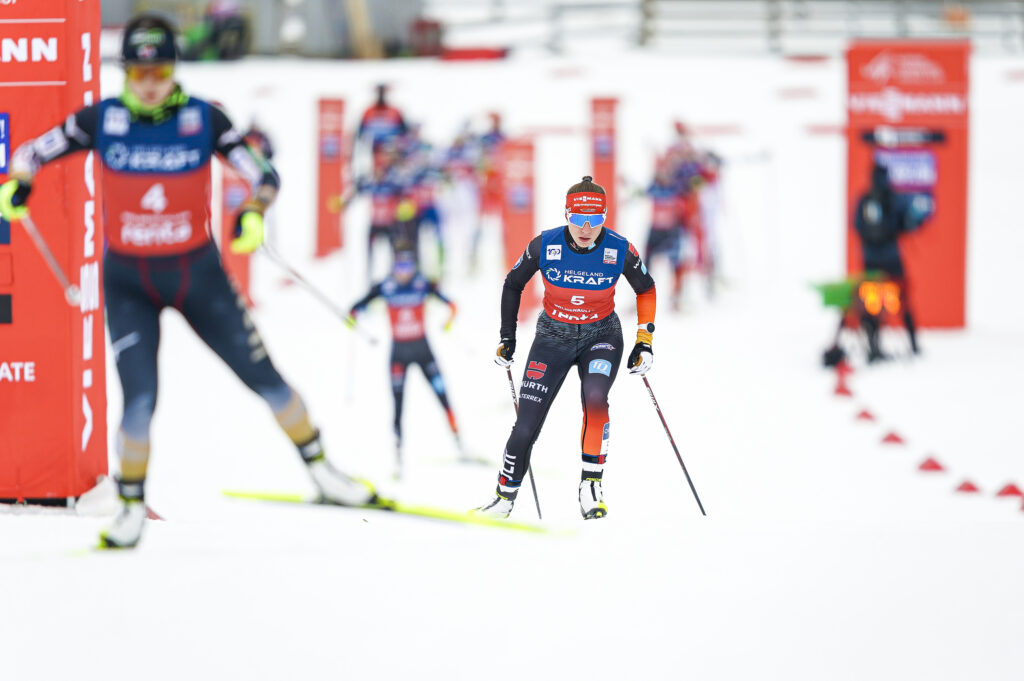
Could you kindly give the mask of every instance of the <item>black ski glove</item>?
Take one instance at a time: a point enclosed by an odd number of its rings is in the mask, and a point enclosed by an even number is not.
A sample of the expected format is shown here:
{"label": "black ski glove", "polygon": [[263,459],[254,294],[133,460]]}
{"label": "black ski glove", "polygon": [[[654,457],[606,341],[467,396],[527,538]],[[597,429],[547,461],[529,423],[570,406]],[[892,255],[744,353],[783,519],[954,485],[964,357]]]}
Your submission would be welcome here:
{"label": "black ski glove", "polygon": [[638,374],[643,375],[653,367],[653,350],[650,344],[642,342],[637,342],[630,354],[627,361],[627,365],[631,374]]}
{"label": "black ski glove", "polygon": [[494,360],[496,364],[503,367],[507,367],[511,365],[513,361],[513,356],[516,345],[516,339],[503,338],[497,349]]}

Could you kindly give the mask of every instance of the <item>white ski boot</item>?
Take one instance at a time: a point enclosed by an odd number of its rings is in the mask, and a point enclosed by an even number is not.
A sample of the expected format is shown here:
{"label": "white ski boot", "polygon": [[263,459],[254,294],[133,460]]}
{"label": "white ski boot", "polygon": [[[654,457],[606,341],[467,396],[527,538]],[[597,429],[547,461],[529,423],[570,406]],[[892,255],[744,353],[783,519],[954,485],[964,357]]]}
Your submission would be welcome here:
{"label": "white ski boot", "polygon": [[100,547],[114,549],[134,548],[139,541],[147,512],[144,501],[137,499],[122,499],[120,508],[111,525],[100,533]]}
{"label": "white ski boot", "polygon": [[507,519],[512,511],[518,490],[511,491],[503,490],[499,487],[495,491],[494,498],[487,503],[470,511],[471,514],[478,514],[495,518],[503,519]]}
{"label": "white ski boot", "polygon": [[378,505],[380,501],[372,484],[365,480],[351,477],[339,471],[330,464],[324,456],[307,464],[310,474],[326,502],[344,506],[352,506],[357,507]]}
{"label": "white ski boot", "polygon": [[579,488],[579,500],[581,513],[584,519],[601,518],[607,516],[608,510],[603,500],[603,495],[601,481],[593,479],[581,481]]}

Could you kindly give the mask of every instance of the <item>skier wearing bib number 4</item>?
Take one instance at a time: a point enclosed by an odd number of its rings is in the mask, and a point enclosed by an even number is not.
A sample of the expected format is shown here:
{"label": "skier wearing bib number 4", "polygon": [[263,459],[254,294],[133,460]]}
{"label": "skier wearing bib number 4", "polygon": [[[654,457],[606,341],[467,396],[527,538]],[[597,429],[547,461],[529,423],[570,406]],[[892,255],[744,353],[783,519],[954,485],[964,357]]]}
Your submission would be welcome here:
{"label": "skier wearing bib number 4", "polygon": [[0,215],[16,220],[25,215],[32,176],[43,165],[77,151],[94,150],[102,168],[106,247],[103,284],[109,329],[124,396],[123,415],[116,442],[121,468],[117,481],[122,506],[112,525],[101,534],[102,547],[131,548],[139,541],[146,516],[144,488],[150,452],[150,425],[157,398],[157,350],[160,338],[159,315],[165,307],[176,307],[205,343],[255,392],[266,401],[282,430],[294,444],[326,501],[359,507],[381,503],[370,483],[343,475],[326,460],[320,437],[300,396],[279,376],[245,307],[222,268],[219,253],[211,239],[209,200],[211,156],[215,153],[227,160],[252,183],[252,196],[239,215],[230,249],[247,254],[263,242],[263,213],[276,196],[279,180],[274,168],[252,152],[221,109],[185,94],[173,78],[176,53],[173,27],[157,15],[139,15],[126,25],[122,53],[126,77],[124,94],[76,111],[61,125],[19,147],[12,160],[12,179],[0,187]]}
{"label": "skier wearing bib number 4", "polygon": [[637,295],[637,339],[626,363],[632,374],[645,374],[651,367],[656,296],[655,285],[633,244],[604,225],[607,209],[604,189],[588,176],[567,191],[565,210],[568,225],[548,230],[532,240],[505,280],[501,302],[501,339],[494,361],[505,368],[512,363],[516,344],[516,324],[523,288],[537,271],[542,273],[545,294],[533,344],[529,353],[519,393],[518,415],[505,449],[494,498],[475,512],[505,518],[510,514],[529,464],[531,451],[551,405],[569,370],[575,365],[580,375],[583,422],[581,439],[582,473],[579,494],[580,511],[585,519],[604,517],[607,513],[601,486],[609,439],[608,394],[618,370],[623,351],[623,333],[614,308],[614,290],[620,276],[624,276]]}

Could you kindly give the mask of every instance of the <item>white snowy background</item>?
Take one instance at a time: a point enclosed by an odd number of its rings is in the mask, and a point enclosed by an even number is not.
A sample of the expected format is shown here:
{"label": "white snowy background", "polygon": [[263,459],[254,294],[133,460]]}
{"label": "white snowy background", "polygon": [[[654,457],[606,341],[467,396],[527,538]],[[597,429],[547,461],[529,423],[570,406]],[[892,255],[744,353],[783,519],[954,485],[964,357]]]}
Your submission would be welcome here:
{"label": "white snowy background", "polygon": [[[287,258],[345,308],[365,290],[365,200],[348,209],[345,253],[313,261],[316,98],[342,96],[352,127],[378,81],[391,84],[393,101],[436,143],[448,142],[467,118],[482,131],[485,111],[499,110],[511,135],[540,126],[577,127],[580,134],[537,137],[537,229],[560,225],[564,189],[590,171],[587,126],[591,96],[619,96],[619,173],[636,184],[648,181],[654,153],[671,139],[671,121],[732,128],[733,134],[696,138],[724,156],[721,295],[709,303],[700,280],[689,281],[682,313],[668,310],[668,271],[654,267],[662,295],[651,381],[709,516],[701,516],[641,382],[623,370],[611,394],[612,446],[604,485],[609,517],[584,524],[577,509],[580,411],[576,377],[568,378],[533,452],[547,535],[460,526],[370,512],[232,501],[221,496],[223,488],[312,491],[300,461],[266,409],[195,336],[175,311],[165,312],[148,502],[166,520],[150,522],[137,552],[83,554],[107,519],[21,509],[0,509],[0,679],[336,678],[341,679],[1020,679],[1024,673],[1024,517],[1020,498],[994,496],[1008,482],[1024,483],[1020,410],[1024,403],[1024,313],[1017,294],[1024,231],[1019,214],[1024,88],[1021,59],[972,58],[967,331],[921,333],[922,357],[858,369],[850,379],[853,398],[833,397],[834,376],[819,366],[837,320],[807,285],[843,275],[846,147],[842,134],[811,134],[808,127],[844,124],[845,64],[839,59],[803,64],[771,58],[686,58],[648,53],[602,51],[583,57],[520,57],[495,63],[317,62],[282,59],[181,66],[179,79],[191,93],[222,102],[241,128],[255,119],[274,139],[283,187],[274,215],[272,239]],[[465,263],[465,228],[455,225],[451,275],[442,286],[460,306],[453,331],[442,334],[443,306],[432,308],[428,326],[468,448],[494,466],[460,466],[441,411],[421,376],[411,373],[406,396],[407,475],[394,482],[387,349],[370,347],[262,257],[255,260],[256,321],[279,370],[303,393],[323,431],[331,458],[403,500],[465,510],[487,500],[513,416],[505,373],[492,364],[503,270],[495,232],[488,233],[481,271],[471,277]],[[641,199],[620,208],[616,228],[642,246],[650,206]],[[120,417],[119,385],[111,363],[109,421],[112,434]],[[532,500],[525,489],[512,519],[536,522]],[[102,85],[107,96],[121,91],[119,70],[104,66]],[[520,328],[516,382],[533,333],[528,323]],[[387,315],[378,307],[365,319],[369,330],[384,336]],[[625,325],[633,318],[628,285],[618,295]],[[918,472],[927,456],[942,462],[945,472]],[[982,490],[977,495],[953,492],[967,478]],[[891,429],[906,439],[904,446],[880,444]],[[874,423],[854,419],[863,408],[878,416]]]}

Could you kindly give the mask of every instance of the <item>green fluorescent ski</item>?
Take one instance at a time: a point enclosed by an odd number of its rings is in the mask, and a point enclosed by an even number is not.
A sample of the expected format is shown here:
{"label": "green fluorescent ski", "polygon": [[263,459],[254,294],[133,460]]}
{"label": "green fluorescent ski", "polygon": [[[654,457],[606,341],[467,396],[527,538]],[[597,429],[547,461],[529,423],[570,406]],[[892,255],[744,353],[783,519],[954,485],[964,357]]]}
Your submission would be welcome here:
{"label": "green fluorescent ski", "polygon": [[[426,506],[405,504],[395,501],[390,501],[387,506],[377,507],[355,507],[335,506],[338,508],[359,511],[374,511],[389,512],[451,522],[536,533],[548,533],[546,528],[534,525],[472,514],[468,512],[450,510]],[[223,490],[223,494],[230,498],[285,503],[334,506],[320,502],[317,498],[301,493],[258,492],[233,490]]]}

